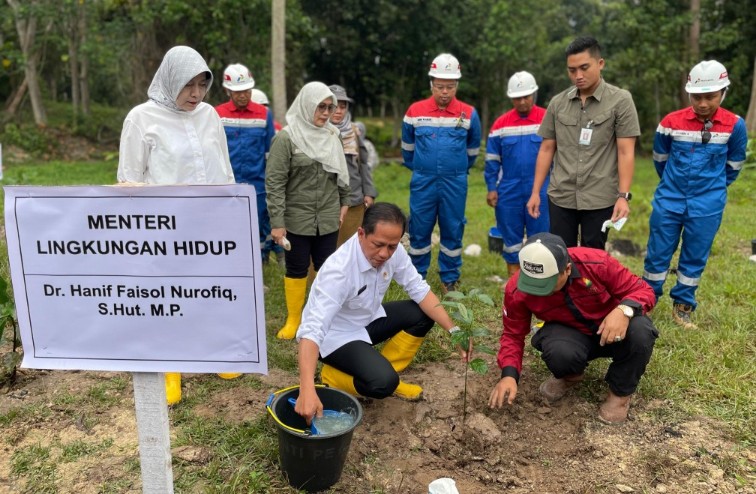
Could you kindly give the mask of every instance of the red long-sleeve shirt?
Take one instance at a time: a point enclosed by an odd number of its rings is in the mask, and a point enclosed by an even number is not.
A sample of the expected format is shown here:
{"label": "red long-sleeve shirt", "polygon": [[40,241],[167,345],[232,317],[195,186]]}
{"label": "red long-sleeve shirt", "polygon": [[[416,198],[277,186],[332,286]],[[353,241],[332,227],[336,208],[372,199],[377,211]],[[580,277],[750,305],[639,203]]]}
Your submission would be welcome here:
{"label": "red long-sleeve shirt", "polygon": [[645,314],[653,308],[656,302],[653,290],[648,284],[604,251],[585,247],[568,248],[572,269],[570,277],[562,289],[550,296],[539,296],[527,294],[517,289],[518,273],[511,277],[505,288],[503,308],[503,327],[497,361],[503,376],[510,376],[519,379],[526,336],[530,333],[532,315],[546,322],[558,322],[589,335],[595,334],[604,318],[621,303],[636,308],[636,315]]}

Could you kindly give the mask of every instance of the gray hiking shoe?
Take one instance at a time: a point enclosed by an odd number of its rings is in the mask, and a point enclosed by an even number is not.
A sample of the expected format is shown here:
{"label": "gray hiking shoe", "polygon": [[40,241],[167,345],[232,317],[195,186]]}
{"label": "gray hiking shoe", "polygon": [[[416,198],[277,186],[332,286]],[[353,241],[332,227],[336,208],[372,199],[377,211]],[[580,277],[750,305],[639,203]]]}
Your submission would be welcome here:
{"label": "gray hiking shoe", "polygon": [[675,303],[673,306],[673,318],[674,322],[685,329],[689,329],[693,330],[698,328],[691,320],[691,316],[693,309],[691,305],[682,304],[680,303]]}

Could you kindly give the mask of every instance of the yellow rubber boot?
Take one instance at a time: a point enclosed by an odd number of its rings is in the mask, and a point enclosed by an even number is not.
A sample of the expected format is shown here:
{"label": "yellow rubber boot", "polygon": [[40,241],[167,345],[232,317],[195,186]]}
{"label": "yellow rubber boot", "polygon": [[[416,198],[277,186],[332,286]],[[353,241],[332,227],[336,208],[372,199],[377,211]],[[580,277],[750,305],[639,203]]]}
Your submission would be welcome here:
{"label": "yellow rubber boot", "polygon": [[400,380],[399,384],[395,390],[394,395],[405,400],[410,401],[419,401],[422,397],[423,390],[421,386],[404,382]]}
{"label": "yellow rubber boot", "polygon": [[237,378],[243,374],[241,373],[219,373],[217,374],[220,378],[224,379],[229,380]]}
{"label": "yellow rubber boot", "polygon": [[181,401],[181,373],[165,373],[165,377],[166,395],[168,405],[173,405]]}
{"label": "yellow rubber boot", "polygon": [[424,339],[421,337],[415,337],[404,331],[400,331],[385,343],[380,353],[392,364],[395,371],[400,372],[404,370],[410,363],[419,349]]}
{"label": "yellow rubber boot", "polygon": [[287,319],[285,325],[277,332],[277,338],[282,339],[293,339],[301,322],[301,315],[305,300],[305,295],[307,284],[307,278],[296,279],[285,277],[284,282],[285,294],[287,309]]}
{"label": "yellow rubber boot", "polygon": [[[391,364],[395,371],[400,372],[404,370],[410,363],[419,349],[422,343],[424,338],[412,336],[404,331],[400,331],[387,342],[382,349],[381,353]],[[393,394],[399,397],[410,401],[419,400],[422,396],[422,387],[417,385],[406,383],[400,380],[400,382]]]}
{"label": "yellow rubber boot", "polygon": [[321,379],[322,383],[334,388],[336,388],[346,392],[354,396],[359,396],[359,395],[354,386],[354,378],[351,376],[331,366],[324,364],[321,370]]}

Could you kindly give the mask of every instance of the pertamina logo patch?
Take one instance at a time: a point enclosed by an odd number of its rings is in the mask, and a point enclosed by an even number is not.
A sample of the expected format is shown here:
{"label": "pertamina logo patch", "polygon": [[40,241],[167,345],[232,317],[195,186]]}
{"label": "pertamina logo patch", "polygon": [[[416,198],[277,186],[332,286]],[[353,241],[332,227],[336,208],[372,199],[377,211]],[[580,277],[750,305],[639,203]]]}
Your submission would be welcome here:
{"label": "pertamina logo patch", "polygon": [[522,269],[532,274],[544,274],[544,268],[543,264],[539,264],[531,263],[527,261],[523,261],[522,265]]}

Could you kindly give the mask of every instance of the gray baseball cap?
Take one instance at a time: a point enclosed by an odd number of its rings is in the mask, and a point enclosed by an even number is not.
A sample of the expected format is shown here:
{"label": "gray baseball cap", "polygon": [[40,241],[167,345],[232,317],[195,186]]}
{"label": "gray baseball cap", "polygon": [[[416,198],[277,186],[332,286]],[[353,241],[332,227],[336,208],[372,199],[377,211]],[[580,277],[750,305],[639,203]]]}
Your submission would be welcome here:
{"label": "gray baseball cap", "polygon": [[333,84],[328,87],[335,96],[338,101],[346,101],[352,103],[355,101],[348,96],[345,88],[339,85]]}

